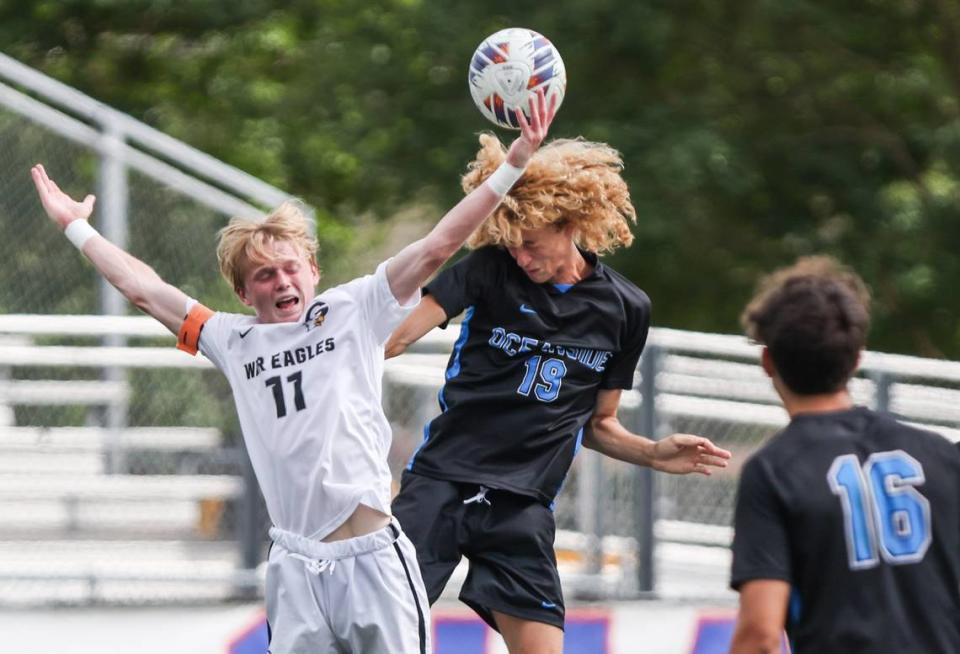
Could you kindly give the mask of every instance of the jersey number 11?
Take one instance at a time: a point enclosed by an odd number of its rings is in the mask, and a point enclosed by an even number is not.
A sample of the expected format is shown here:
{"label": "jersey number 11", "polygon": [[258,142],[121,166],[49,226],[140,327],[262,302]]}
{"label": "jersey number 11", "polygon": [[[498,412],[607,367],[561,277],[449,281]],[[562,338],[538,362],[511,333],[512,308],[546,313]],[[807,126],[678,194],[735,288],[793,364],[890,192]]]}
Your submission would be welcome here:
{"label": "jersey number 11", "polygon": [[[282,418],[286,416],[287,412],[281,376],[275,376],[265,380],[266,386],[271,387],[276,406],[277,418]],[[294,405],[297,411],[305,409],[305,402],[302,390],[302,372],[299,371],[288,376],[287,381],[292,383],[294,391]]]}

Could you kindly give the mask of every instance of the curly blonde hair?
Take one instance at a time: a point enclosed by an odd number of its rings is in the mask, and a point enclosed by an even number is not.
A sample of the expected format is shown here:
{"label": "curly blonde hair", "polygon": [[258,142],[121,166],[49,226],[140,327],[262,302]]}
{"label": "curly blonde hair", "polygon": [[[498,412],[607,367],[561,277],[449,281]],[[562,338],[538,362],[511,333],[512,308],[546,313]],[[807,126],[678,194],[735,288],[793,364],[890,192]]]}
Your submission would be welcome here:
{"label": "curly blonde hair", "polygon": [[306,257],[309,262],[319,270],[316,259],[318,243],[311,233],[309,221],[297,202],[285,202],[270,213],[262,222],[241,218],[233,218],[218,234],[217,258],[222,276],[238,293],[244,286],[244,278],[250,266],[269,261],[272,255],[267,248],[276,242],[283,241],[289,243]]}
{"label": "curly blonde hair", "polygon": [[[545,145],[534,154],[523,175],[495,211],[469,238],[468,247],[475,248],[490,245],[517,247],[522,243],[521,231],[573,224],[576,244],[589,251],[601,254],[632,243],[631,223],[636,223],[636,212],[632,204],[627,186],[621,175],[623,164],[620,154],[609,145],[578,139],[558,139]],[[461,181],[464,191],[468,193],[481,184],[506,159],[506,149],[494,135],[485,133],[480,135],[481,148]]]}

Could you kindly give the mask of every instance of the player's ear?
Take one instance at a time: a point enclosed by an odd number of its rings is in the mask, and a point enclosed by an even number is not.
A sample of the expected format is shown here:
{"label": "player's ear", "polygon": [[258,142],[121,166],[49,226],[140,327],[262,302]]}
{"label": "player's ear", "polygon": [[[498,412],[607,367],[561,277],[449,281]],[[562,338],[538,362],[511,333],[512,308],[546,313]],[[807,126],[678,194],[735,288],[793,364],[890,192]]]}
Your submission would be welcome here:
{"label": "player's ear", "polygon": [[235,289],[236,294],[242,303],[247,306],[252,306],[252,303],[249,299],[247,295],[243,286],[236,286]]}
{"label": "player's ear", "polygon": [[316,260],[312,259],[310,261],[311,274],[311,278],[315,287],[318,284],[321,278],[321,274]]}
{"label": "player's ear", "polygon": [[764,346],[761,353],[761,365],[764,371],[770,378],[774,378],[776,374],[776,370],[769,349],[765,346]]}

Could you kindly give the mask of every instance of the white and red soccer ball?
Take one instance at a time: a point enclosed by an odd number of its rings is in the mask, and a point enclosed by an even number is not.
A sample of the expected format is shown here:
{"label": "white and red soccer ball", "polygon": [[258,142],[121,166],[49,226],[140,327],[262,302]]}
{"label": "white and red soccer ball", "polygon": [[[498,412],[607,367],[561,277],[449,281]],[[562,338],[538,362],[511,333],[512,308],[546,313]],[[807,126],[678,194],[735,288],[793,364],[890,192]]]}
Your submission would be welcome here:
{"label": "white and red soccer ball", "polygon": [[519,123],[514,110],[519,107],[529,119],[528,99],[542,88],[549,106],[552,97],[556,96],[556,107],[559,108],[565,93],[567,81],[564,64],[558,51],[548,39],[535,31],[523,28],[507,28],[499,31],[486,38],[478,47],[472,57],[469,69],[468,79],[471,95],[477,107],[485,117],[499,126],[510,129],[519,129]]}

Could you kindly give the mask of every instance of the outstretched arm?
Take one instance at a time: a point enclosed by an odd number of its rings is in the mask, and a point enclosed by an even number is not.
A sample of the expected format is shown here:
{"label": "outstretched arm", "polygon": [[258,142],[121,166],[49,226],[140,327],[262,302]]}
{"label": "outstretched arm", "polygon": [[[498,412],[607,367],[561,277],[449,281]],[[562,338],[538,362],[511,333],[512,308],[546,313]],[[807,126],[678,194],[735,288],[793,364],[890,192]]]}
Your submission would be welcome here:
{"label": "outstretched arm", "polygon": [[[387,275],[392,293],[399,301],[404,302],[414,295],[432,274],[461,247],[470,235],[500,204],[505,190],[495,190],[488,180],[466,196],[443,217],[427,236],[407,246],[392,259],[387,269]],[[506,163],[518,169],[524,168],[545,137],[555,114],[555,95],[552,99],[548,108],[542,89],[530,102],[531,120],[527,121],[522,111],[518,109],[516,113],[521,126],[521,136],[513,142],[507,154]]]}
{"label": "outstretched arm", "polygon": [[637,465],[647,466],[659,471],[683,474],[694,472],[710,476],[712,468],[725,468],[731,456],[730,452],[714,445],[709,439],[688,434],[674,434],[664,439],[656,441],[632,433],[620,423],[617,414],[621,393],[619,389],[599,390],[594,413],[585,430],[583,445],[613,458]]}
{"label": "outstretched arm", "polygon": [[[177,333],[184,319],[187,296],[180,290],[163,281],[153,269],[99,235],[95,233],[82,244],[82,251],[104,278],[120,291],[130,302],[159,321],[173,333]],[[48,176],[42,165],[37,164],[30,171],[42,204],[50,219],[64,231],[74,221],[86,222],[92,213],[96,197],[89,195],[81,202],[77,202],[65,193]]]}

